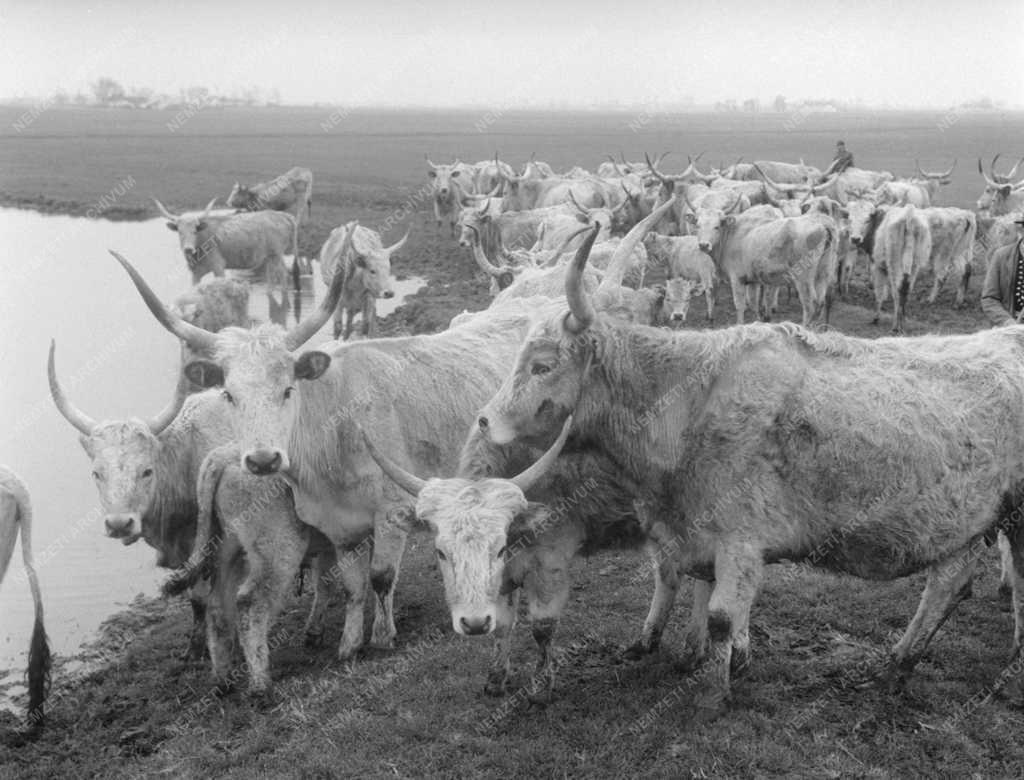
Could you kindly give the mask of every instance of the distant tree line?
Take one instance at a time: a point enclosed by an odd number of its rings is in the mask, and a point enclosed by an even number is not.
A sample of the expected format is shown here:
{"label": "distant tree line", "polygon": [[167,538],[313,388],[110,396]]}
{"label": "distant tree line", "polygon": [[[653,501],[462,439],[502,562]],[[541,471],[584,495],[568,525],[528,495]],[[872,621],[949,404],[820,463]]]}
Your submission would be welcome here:
{"label": "distant tree line", "polygon": [[73,96],[62,90],[56,92],[51,101],[54,105],[86,105],[121,108],[172,109],[190,105],[249,106],[271,106],[280,104],[281,100],[278,89],[263,90],[255,86],[236,89],[230,95],[220,95],[203,86],[191,86],[180,90],[176,96],[158,92],[148,87],[126,87],[113,78],[101,77],[90,85],[91,94],[79,92]]}

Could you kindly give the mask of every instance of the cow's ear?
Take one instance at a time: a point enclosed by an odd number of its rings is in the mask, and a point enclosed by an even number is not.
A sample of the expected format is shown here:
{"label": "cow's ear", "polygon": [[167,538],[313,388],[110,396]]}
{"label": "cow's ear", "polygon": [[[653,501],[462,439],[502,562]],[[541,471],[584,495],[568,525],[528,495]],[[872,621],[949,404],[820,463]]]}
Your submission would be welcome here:
{"label": "cow's ear", "polygon": [[428,178],[434,179],[438,177],[435,171],[431,170],[429,171],[428,172]]}
{"label": "cow's ear", "polygon": [[194,360],[185,365],[183,370],[186,377],[196,385],[204,388],[208,388],[223,385],[224,379],[223,371],[219,365],[210,361],[202,360]]}
{"label": "cow's ear", "polygon": [[460,175],[460,171],[456,170],[453,170],[450,174],[451,177],[457,177]]}
{"label": "cow's ear", "polygon": [[309,351],[303,353],[296,361],[294,371],[294,375],[296,379],[308,380],[314,380],[320,377],[327,369],[330,365],[331,361],[331,356],[321,351]]}
{"label": "cow's ear", "polygon": [[172,231],[177,231],[178,229],[177,223],[175,222],[168,221],[166,224],[167,228]]}
{"label": "cow's ear", "polygon": [[841,219],[849,219],[849,213],[848,209],[840,207],[838,210],[838,214]]}
{"label": "cow's ear", "polygon": [[729,227],[733,227],[735,225],[736,219],[734,215],[729,215],[724,218],[724,224]]}
{"label": "cow's ear", "polygon": [[199,232],[204,231],[208,228],[208,223],[204,221],[199,221],[196,226],[196,231]]}
{"label": "cow's ear", "polygon": [[387,512],[385,521],[387,526],[390,526],[404,533],[410,533],[418,527],[427,527],[428,524],[417,516],[413,508],[405,506],[401,506]]}
{"label": "cow's ear", "polygon": [[506,534],[506,547],[511,548],[531,546],[536,543],[538,536],[550,526],[550,516],[548,508],[543,504],[530,501],[525,509],[515,514],[509,525]]}

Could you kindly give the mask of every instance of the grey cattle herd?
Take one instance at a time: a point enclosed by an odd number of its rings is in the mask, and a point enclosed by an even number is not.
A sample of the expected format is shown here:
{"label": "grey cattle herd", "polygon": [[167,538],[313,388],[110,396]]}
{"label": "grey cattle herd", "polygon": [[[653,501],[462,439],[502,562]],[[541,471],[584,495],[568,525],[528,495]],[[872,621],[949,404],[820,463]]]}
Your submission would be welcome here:
{"label": "grey cattle herd", "polygon": [[[926,569],[929,582],[885,674],[904,678],[970,586],[978,542],[1000,540],[1015,622],[1012,653],[1020,654],[1024,624],[1024,327],[1009,326],[967,335],[860,339],[825,330],[834,297],[845,294],[859,257],[868,265],[879,311],[891,295],[894,333],[903,330],[909,294],[919,275],[932,277],[931,303],[951,275],[962,305],[975,257],[1014,240],[1013,219],[1024,206],[1024,182],[977,163],[986,184],[974,211],[935,205],[953,169],[898,179],[890,173],[850,168],[828,178],[804,163],[739,162],[703,173],[694,158],[681,173],[665,173],[664,156],[638,163],[610,158],[592,174],[578,167],[562,175],[533,158],[518,172],[501,160],[427,165],[436,225],[451,236],[453,263],[470,256],[491,281],[491,307],[458,316],[439,334],[376,339],[375,301],[393,296],[392,260],[409,236],[385,247],[380,235],[351,219],[334,229],[318,254],[328,291],[317,308],[292,326],[250,323],[247,285],[224,276],[228,269],[264,269],[269,285],[284,288],[286,254],[299,272],[298,233],[311,211],[313,174],[299,167],[260,185],[234,185],[225,209],[176,214],[156,203],[177,237],[196,286],[168,307],[127,259],[114,253],[155,318],[184,347],[182,372],[169,404],[151,419],[97,420],[78,408],[61,387],[52,344],[47,368],[53,402],[80,436],[99,495],[107,534],[129,544],[141,538],[157,550],[157,565],[173,569],[165,593],[189,592],[195,619],[186,653],[198,659],[208,650],[216,685],[227,685],[234,645],[246,656],[250,693],[264,696],[272,683],[267,634],[301,565],[317,572],[306,638],[321,641],[330,593],[339,585],[347,597],[337,657],[351,660],[365,644],[363,611],[373,604],[372,645],[391,648],[395,639],[394,602],[407,533],[420,526],[432,536],[454,632],[494,636],[498,647],[484,690],[500,695],[508,684],[512,633],[522,597],[540,654],[544,700],[553,696],[552,640],[570,591],[569,566],[576,554],[623,543],[648,551],[656,578],[652,602],[628,655],[657,649],[683,575],[696,582],[683,652],[706,671],[696,706],[715,714],[723,708],[734,677],[751,663],[749,615],[766,564],[800,561],[870,579],[892,579]],[[36,611],[29,658],[29,724],[39,729],[50,666],[32,550],[28,490],[11,471],[0,471],[0,578],[7,568],[19,530]],[[739,325],[725,329],[682,329],[692,297],[704,296],[710,322],[719,278],[729,281]],[[802,324],[742,324],[748,308],[767,321],[790,284],[802,304]],[[332,318],[337,341],[308,345]],[[366,338],[348,342],[358,313]],[[656,269],[666,281],[647,286],[645,276]]]}

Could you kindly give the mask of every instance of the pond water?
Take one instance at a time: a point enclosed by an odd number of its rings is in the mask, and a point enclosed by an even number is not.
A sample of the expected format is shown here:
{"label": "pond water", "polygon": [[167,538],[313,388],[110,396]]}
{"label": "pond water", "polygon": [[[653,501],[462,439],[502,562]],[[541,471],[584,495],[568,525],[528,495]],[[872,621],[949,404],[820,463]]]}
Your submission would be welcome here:
{"label": "pond water", "polygon": [[[57,413],[47,389],[46,362],[50,339],[56,339],[58,374],[71,400],[96,420],[147,417],[162,409],[172,394],[180,361],[178,342],[157,323],[108,249],[117,250],[131,261],[167,303],[188,289],[191,282],[174,233],[167,230],[164,221],[118,222],[41,214],[26,210],[0,209],[0,245],[4,284],[0,285],[0,357],[7,369],[0,374],[0,462],[14,469],[27,483],[34,505],[33,545],[43,593],[47,627],[55,654],[71,656],[109,615],[127,606],[138,594],[152,595],[167,572],[156,568],[154,550],[141,541],[129,547],[106,537],[87,459],[75,430]],[[0,592],[0,705],[7,706],[24,673],[33,612],[18,545]],[[291,324],[297,307],[308,313],[325,292],[316,265],[313,278],[303,278],[303,293],[293,300]],[[387,315],[424,284],[422,279],[398,281],[394,299],[377,301],[380,316]],[[264,283],[252,279],[250,315],[264,321],[268,315],[268,295]],[[332,337],[329,324],[310,343],[320,343]]]}

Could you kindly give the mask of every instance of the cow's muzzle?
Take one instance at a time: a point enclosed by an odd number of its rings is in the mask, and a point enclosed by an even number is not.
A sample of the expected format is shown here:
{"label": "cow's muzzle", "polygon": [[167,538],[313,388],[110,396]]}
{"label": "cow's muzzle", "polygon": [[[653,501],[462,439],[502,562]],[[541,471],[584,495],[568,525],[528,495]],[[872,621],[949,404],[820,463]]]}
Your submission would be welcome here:
{"label": "cow's muzzle", "polygon": [[482,618],[468,618],[464,616],[459,619],[459,627],[460,633],[469,636],[475,636],[487,634],[491,631],[493,621],[491,616],[488,615]]}
{"label": "cow's muzzle", "polygon": [[711,249],[710,243],[706,242],[700,242],[698,245],[701,252],[710,253]]}
{"label": "cow's muzzle", "polygon": [[244,458],[244,463],[247,469],[254,475],[261,476],[277,473],[281,468],[283,460],[281,453],[273,450],[259,449],[261,450],[254,450],[246,454]]}
{"label": "cow's muzzle", "polygon": [[138,539],[141,532],[141,520],[138,513],[131,512],[107,515],[103,520],[108,538],[122,539],[125,545],[131,544]]}

